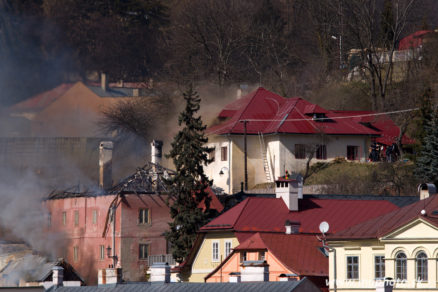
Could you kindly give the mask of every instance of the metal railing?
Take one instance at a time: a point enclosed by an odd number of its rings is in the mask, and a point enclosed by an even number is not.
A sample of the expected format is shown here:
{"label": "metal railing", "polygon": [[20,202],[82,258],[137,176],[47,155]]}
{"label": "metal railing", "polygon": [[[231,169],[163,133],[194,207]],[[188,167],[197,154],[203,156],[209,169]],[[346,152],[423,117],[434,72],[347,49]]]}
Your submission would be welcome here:
{"label": "metal railing", "polygon": [[152,255],[148,256],[148,264],[150,267],[153,263],[162,262],[166,262],[171,266],[176,265],[176,262],[173,257],[172,254],[163,254],[161,255]]}

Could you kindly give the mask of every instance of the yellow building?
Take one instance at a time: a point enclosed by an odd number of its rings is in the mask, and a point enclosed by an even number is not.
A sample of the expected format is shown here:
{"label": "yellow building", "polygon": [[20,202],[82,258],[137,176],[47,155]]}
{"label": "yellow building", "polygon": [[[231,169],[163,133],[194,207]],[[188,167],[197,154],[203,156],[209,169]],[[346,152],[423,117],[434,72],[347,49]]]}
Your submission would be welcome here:
{"label": "yellow building", "polygon": [[330,291],[334,291],[335,283],[337,291],[376,291],[376,287],[390,286],[395,291],[429,291],[438,289],[437,263],[438,253],[438,196],[433,195],[424,199],[395,211],[349,228],[329,237],[327,243],[332,248],[329,258],[329,269]]}

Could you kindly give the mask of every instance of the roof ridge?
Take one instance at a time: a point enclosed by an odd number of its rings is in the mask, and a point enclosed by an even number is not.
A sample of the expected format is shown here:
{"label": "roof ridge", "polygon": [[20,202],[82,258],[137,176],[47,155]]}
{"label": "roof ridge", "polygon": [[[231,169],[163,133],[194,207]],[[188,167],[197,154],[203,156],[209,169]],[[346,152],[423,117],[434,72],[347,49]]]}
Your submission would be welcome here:
{"label": "roof ridge", "polygon": [[248,204],[250,199],[253,199],[253,197],[249,197],[242,202],[243,204],[246,200],[246,202],[242,208],[234,223],[233,224],[232,228],[234,228],[237,223],[242,215],[243,212]]}

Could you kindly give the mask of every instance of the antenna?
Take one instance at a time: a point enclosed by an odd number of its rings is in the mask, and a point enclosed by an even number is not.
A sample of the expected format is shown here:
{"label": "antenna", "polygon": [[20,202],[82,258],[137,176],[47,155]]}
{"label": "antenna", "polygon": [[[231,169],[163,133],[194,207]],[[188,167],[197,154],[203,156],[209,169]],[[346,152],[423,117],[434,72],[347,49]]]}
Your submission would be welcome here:
{"label": "antenna", "polygon": [[326,232],[327,233],[329,229],[329,224],[325,221],[324,221],[320,223],[319,228],[320,231],[324,236]]}

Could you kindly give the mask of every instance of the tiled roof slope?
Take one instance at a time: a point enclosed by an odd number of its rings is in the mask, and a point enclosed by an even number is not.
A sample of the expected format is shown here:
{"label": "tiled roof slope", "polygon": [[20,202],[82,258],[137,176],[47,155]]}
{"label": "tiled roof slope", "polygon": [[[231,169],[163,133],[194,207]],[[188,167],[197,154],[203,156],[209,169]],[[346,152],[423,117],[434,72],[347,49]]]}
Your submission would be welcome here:
{"label": "tiled roof slope", "polygon": [[[333,235],[329,236],[329,240],[342,239],[370,239],[379,238],[389,233],[418,218],[421,218],[438,227],[438,195],[434,195],[430,197],[389,213],[355,225],[338,232]],[[423,209],[426,211],[426,215],[420,215]]]}
{"label": "tiled roof slope", "polygon": [[250,197],[216,218],[201,228],[201,231],[218,230],[232,230],[238,232],[285,232],[284,224],[286,220],[301,222],[300,233],[319,233],[319,225],[322,221],[326,221],[330,223],[330,233],[345,229],[359,223],[392,211],[398,209],[395,205],[387,201],[365,200],[308,199],[300,199],[299,204],[299,211],[289,211],[282,199]]}
{"label": "tiled roof slope", "polygon": [[[356,121],[351,119],[333,120],[329,118],[335,116],[335,113],[322,108],[298,97],[286,99],[261,87],[255,91],[250,93],[244,97],[226,106],[219,115],[219,118],[228,118],[224,122],[208,129],[208,134],[242,134],[244,131],[243,120],[247,120],[247,134],[256,134],[260,132],[265,134],[272,133],[286,133],[315,134],[319,133],[330,134],[373,135],[379,135],[379,133],[372,129],[363,125]],[[312,119],[314,114],[325,114],[328,119],[316,121]]]}
{"label": "tiled roof slope", "polygon": [[[367,125],[371,125],[376,131],[380,133],[380,137],[376,137],[376,142],[387,145],[390,145],[394,143],[398,137],[400,133],[400,128],[386,115],[372,115],[376,113],[372,111],[333,111],[338,116],[348,117],[353,116],[359,116],[352,119],[359,123]],[[402,141],[403,144],[412,144],[416,141],[403,134]]]}
{"label": "tiled roof slope", "polygon": [[236,247],[234,250],[254,250],[267,249],[290,270],[294,271],[297,275],[314,276],[326,276],[328,273],[328,264],[327,259],[319,249],[320,245],[321,245],[315,235],[296,234],[272,233],[256,233]]}

